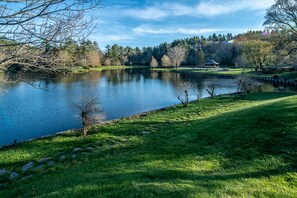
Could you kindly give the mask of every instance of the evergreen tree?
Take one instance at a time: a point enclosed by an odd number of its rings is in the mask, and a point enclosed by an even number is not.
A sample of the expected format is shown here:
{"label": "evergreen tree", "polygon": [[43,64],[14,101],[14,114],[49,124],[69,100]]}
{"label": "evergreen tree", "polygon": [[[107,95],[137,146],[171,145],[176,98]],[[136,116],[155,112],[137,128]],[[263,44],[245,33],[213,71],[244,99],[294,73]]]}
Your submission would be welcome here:
{"label": "evergreen tree", "polygon": [[197,50],[197,66],[200,66],[201,69],[204,65],[205,63],[205,56],[204,52],[202,48],[201,48]]}

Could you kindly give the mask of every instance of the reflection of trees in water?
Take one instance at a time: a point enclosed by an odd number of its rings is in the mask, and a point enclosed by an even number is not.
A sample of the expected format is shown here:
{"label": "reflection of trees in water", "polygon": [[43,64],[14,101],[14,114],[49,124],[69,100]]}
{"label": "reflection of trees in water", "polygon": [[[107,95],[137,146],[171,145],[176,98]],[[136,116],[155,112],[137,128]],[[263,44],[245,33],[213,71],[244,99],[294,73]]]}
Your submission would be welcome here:
{"label": "reflection of trees in water", "polygon": [[[34,82],[35,86],[39,86],[43,89],[52,89],[61,84],[67,92],[70,91],[76,87],[80,87],[82,90],[88,90],[97,89],[101,81],[106,81],[107,84],[111,86],[118,85],[131,82],[137,83],[141,81],[152,80],[159,80],[165,83],[169,83],[176,92],[180,84],[185,83],[191,83],[193,88],[192,88],[191,92],[199,93],[201,96],[205,92],[205,88],[211,83],[216,82],[218,89],[227,87],[231,89],[234,84],[230,83],[230,79],[214,79],[214,77],[203,76],[198,74],[182,74],[170,72],[157,71],[145,69],[125,69],[121,70],[108,70],[100,72],[92,72],[88,73],[64,76],[65,75],[58,75],[38,76],[38,74],[32,75],[23,75],[22,79],[27,82]],[[1,83],[1,79],[5,79],[6,75],[0,72],[0,89],[8,89],[11,87],[17,86],[20,82],[7,84],[5,83]],[[273,85],[263,83],[263,92],[268,92],[277,91]],[[79,86],[74,85],[74,83],[79,83]],[[37,81],[33,81],[37,79]]]}
{"label": "reflection of trees in water", "polygon": [[2,73],[0,73],[0,92],[1,94],[3,90],[7,89],[5,82],[4,84],[5,80],[5,75]]}
{"label": "reflection of trees in water", "polygon": [[46,74],[47,75],[41,74],[28,74],[24,73],[20,74],[13,74],[5,75],[4,73],[0,73],[0,87],[7,89],[17,86],[21,83],[25,83],[35,88],[46,90],[49,90],[54,88],[54,86],[55,82],[57,85],[60,81],[62,79],[55,76],[56,75],[52,75]]}

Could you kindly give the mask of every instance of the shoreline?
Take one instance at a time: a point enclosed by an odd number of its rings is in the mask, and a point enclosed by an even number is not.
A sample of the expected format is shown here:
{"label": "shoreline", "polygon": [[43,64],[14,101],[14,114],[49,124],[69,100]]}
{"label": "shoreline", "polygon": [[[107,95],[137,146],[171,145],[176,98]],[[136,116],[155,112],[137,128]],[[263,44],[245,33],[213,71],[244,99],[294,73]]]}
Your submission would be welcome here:
{"label": "shoreline", "polygon": [[[148,115],[156,113],[165,111],[171,109],[175,108],[181,105],[181,103],[177,104],[169,106],[146,111],[128,116],[122,117],[120,118],[107,121],[104,121],[102,124],[96,125],[93,126],[99,126],[110,125],[118,123],[122,121],[135,119],[148,116]],[[27,143],[38,140],[41,140],[69,133],[78,132],[82,130],[82,128],[76,128],[72,129],[69,129],[66,131],[57,132],[57,133],[40,137],[34,138],[33,138],[19,142],[15,143],[17,144],[12,144],[1,146],[0,145],[0,150],[17,146],[22,144]],[[242,92],[237,92],[233,93],[216,95],[215,97],[217,97],[238,95]],[[206,98],[202,98],[199,100],[212,99],[209,97],[204,97]],[[198,100],[193,100],[189,102],[191,103]]]}
{"label": "shoreline", "polygon": [[[150,114],[144,117],[103,126],[95,127],[87,137],[80,136],[77,132],[22,144],[11,148],[0,150],[0,197],[14,196],[38,197],[48,194],[64,197],[101,195],[118,197],[125,193],[133,193],[133,197],[151,195],[152,192],[158,192],[158,195],[177,195],[171,189],[184,184],[184,181],[194,182],[193,187],[201,186],[210,197],[214,195],[205,184],[219,184],[220,188],[216,192],[217,197],[226,193],[239,192],[235,195],[250,195],[250,189],[256,189],[255,197],[261,189],[265,196],[272,185],[278,185],[282,189],[288,189],[277,195],[290,195],[295,194],[297,188],[292,188],[297,180],[295,155],[297,151],[295,145],[297,131],[294,127],[297,122],[297,117],[293,116],[297,95],[281,93],[251,93],[242,98],[238,96],[226,96],[192,102],[186,109],[180,106],[170,110]],[[221,191],[221,185],[231,187],[232,191],[228,190]],[[180,196],[190,189],[181,187]],[[242,191],[238,192],[238,184],[243,185]],[[155,186],[161,182],[163,191]],[[138,186],[139,182],[144,182],[142,186]],[[169,184],[170,190],[166,190]],[[78,186],[81,191],[77,191]]]}

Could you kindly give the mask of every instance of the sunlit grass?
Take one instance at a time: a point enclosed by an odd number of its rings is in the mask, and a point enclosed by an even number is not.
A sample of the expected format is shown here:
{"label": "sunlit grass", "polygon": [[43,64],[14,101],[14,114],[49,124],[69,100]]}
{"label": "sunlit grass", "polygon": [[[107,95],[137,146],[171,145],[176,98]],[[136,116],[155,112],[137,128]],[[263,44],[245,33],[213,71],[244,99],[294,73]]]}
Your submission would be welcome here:
{"label": "sunlit grass", "polygon": [[17,146],[0,150],[0,168],[19,171],[22,165],[30,161],[36,161],[44,157],[58,157],[62,154],[71,154],[74,147],[80,147],[84,149],[91,144],[95,149],[91,155],[80,157],[59,162],[46,173],[38,172],[31,178],[23,181],[15,181],[3,184],[0,193],[0,197],[147,197],[294,197],[297,193],[297,119],[296,115],[297,109],[296,96],[277,93],[269,94],[251,94],[244,98],[236,96],[225,96],[212,99],[204,99],[190,104],[188,108],[177,107],[164,111],[150,114],[144,117],[99,127],[93,130],[90,136],[86,138],[80,137],[78,133],[68,133],[54,137],[27,143]]}

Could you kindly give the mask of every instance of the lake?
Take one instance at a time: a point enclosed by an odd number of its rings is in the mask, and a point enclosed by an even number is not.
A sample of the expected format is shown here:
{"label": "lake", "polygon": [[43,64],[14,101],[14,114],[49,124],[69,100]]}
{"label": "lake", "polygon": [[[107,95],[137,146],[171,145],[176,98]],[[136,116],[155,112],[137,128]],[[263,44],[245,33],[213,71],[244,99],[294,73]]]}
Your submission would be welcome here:
{"label": "lake", "polygon": [[[19,82],[15,84],[3,85],[7,92],[0,96],[0,146],[11,144],[16,140],[18,142],[49,135],[59,132],[81,127],[81,122],[80,118],[73,108],[73,103],[78,100],[83,96],[95,96],[99,98],[103,109],[106,115],[106,120],[110,120],[172,105],[179,103],[177,96],[180,92],[179,86],[185,82],[191,83],[193,86],[190,92],[191,100],[195,100],[197,91],[203,97],[207,97],[206,87],[212,83],[217,84],[217,89],[216,94],[234,93],[238,90],[235,79],[220,79],[213,77],[203,77],[187,78],[183,75],[169,72],[159,72],[146,69],[126,69],[124,70],[114,70],[82,74],[51,79],[38,80],[34,84],[39,86],[43,89],[39,89],[25,82]],[[263,84],[262,91],[270,92],[277,91],[291,91],[287,89],[282,89],[269,84]],[[33,81],[29,78],[24,78],[28,81]]]}

